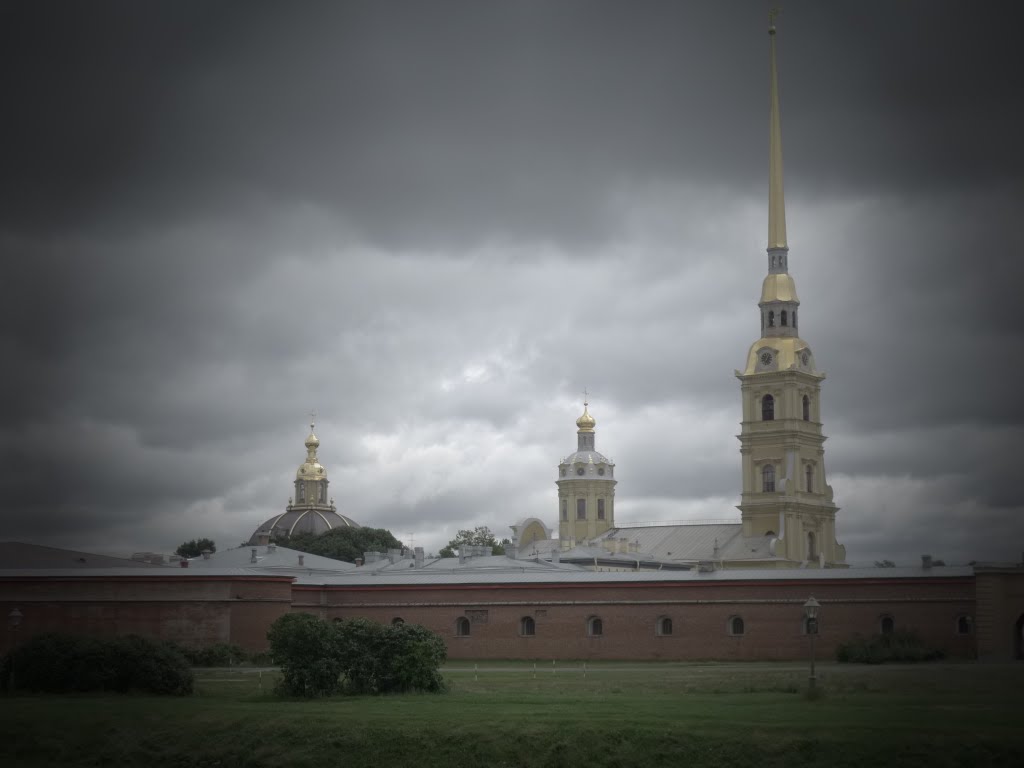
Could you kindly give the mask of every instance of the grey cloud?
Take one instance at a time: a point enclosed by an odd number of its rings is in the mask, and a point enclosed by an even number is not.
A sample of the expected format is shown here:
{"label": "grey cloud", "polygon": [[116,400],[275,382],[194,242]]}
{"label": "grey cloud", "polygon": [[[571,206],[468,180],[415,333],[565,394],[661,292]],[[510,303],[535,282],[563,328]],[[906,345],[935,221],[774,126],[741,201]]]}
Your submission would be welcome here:
{"label": "grey cloud", "polygon": [[[764,271],[766,52],[763,6],[648,3],[314,4],[290,13],[273,4],[68,7],[5,5],[0,67],[15,119],[0,126],[0,249],[5,267],[0,314],[3,477],[11,535],[44,535],[15,511],[42,510],[70,546],[94,540],[153,549],[201,534],[240,540],[286,502],[309,407],[320,409],[324,457],[339,504],[357,520],[424,533],[485,521],[497,530],[528,511],[552,521],[554,463],[574,445],[579,390],[594,391],[602,449],[618,461],[620,510],[671,515],[739,500],[738,369],[759,329],[756,302]],[[936,498],[911,494],[903,480],[943,483],[952,505],[935,519],[952,530],[968,508],[1003,532],[1016,514],[1010,462],[1023,412],[1015,392],[1021,240],[1020,89],[1012,6],[994,3],[966,15],[933,3],[842,6],[795,2],[780,21],[779,42],[792,268],[801,294],[801,330],[829,375],[823,391],[829,468],[840,478],[841,532],[853,554],[882,553],[894,537],[875,512],[883,487],[906,507],[907,538],[921,529]],[[37,434],[53,435],[63,464],[60,508],[32,495],[33,474],[54,451]],[[377,451],[376,440],[408,442],[391,454]],[[972,537],[956,550],[997,548]]]}

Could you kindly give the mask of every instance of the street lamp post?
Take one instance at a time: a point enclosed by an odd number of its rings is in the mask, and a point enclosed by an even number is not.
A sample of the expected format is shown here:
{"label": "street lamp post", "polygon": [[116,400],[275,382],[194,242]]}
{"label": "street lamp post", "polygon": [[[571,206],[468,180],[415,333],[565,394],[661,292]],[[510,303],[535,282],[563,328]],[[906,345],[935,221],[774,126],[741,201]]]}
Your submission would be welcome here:
{"label": "street lamp post", "polygon": [[22,612],[15,606],[8,615],[8,621],[11,632],[11,643],[10,666],[9,689],[13,692],[15,688],[14,652],[17,646],[16,638],[18,629],[21,623],[23,616]]}
{"label": "street lamp post", "polygon": [[810,649],[810,660],[809,691],[814,691],[816,686],[815,665],[815,641],[818,630],[818,620],[817,618],[820,605],[812,596],[804,603],[804,611],[806,622],[806,630],[809,637]]}

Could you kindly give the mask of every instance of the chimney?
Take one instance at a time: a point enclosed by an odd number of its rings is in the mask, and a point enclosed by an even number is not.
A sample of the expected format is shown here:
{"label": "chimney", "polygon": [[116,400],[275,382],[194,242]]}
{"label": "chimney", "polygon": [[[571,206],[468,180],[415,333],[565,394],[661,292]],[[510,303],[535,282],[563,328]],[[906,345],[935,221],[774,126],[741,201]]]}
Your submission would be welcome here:
{"label": "chimney", "polygon": [[922,562],[922,569],[930,569],[933,563],[932,555],[926,554],[921,556]]}
{"label": "chimney", "polygon": [[402,553],[402,549],[387,549],[387,557],[392,564],[395,564],[401,557]]}
{"label": "chimney", "polygon": [[251,556],[250,563],[257,563],[258,561],[257,554],[257,550],[254,546],[251,550]]}
{"label": "chimney", "polygon": [[424,564],[424,551],[423,547],[415,547],[414,552],[415,568],[422,568]]}
{"label": "chimney", "polygon": [[209,549],[204,549],[201,554],[204,560],[209,560],[212,553],[213,552]]}
{"label": "chimney", "polygon": [[276,553],[276,543],[268,543],[267,546],[267,550],[268,554],[271,554]]}
{"label": "chimney", "polygon": [[556,564],[560,563],[560,545],[557,544],[552,548],[551,559],[552,564]]}
{"label": "chimney", "polygon": [[377,561],[377,552],[363,552],[363,558],[364,562],[368,565]]}
{"label": "chimney", "polygon": [[298,558],[298,564],[300,567],[304,566],[304,555],[299,553]]}
{"label": "chimney", "polygon": [[182,558],[180,562],[180,567],[184,568],[188,568],[189,567],[189,563],[188,559]]}
{"label": "chimney", "polygon": [[355,564],[358,568],[362,566],[364,561],[362,557],[356,557],[355,560]]}
{"label": "chimney", "polygon": [[508,558],[512,560],[517,560],[517,543],[509,543],[505,548],[505,553]]}
{"label": "chimney", "polygon": [[470,547],[463,545],[458,549],[459,555],[459,564],[465,564],[467,557],[467,551]]}
{"label": "chimney", "polygon": [[258,545],[266,545],[269,543],[270,535],[270,531],[258,531],[255,536],[255,543]]}

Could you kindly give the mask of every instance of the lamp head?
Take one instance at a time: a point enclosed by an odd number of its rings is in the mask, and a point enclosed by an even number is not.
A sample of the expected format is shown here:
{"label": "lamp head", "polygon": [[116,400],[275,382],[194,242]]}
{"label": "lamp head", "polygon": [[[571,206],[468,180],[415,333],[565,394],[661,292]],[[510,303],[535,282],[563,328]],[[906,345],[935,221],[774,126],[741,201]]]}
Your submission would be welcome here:
{"label": "lamp head", "polygon": [[806,618],[813,620],[817,618],[818,611],[820,604],[811,596],[804,604],[804,611]]}

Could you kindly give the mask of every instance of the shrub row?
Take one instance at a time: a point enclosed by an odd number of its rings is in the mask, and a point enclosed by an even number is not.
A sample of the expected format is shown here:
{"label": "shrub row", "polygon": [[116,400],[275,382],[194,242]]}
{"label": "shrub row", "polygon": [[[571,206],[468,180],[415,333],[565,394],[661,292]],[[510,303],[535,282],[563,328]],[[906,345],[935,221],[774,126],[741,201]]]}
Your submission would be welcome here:
{"label": "shrub row", "polygon": [[192,693],[194,678],[187,661],[174,646],[135,635],[111,638],[101,638],[63,633],[49,633],[35,636],[4,657],[0,676],[3,689],[56,693],[94,691],[130,692],[135,691],[171,695],[187,695]]}
{"label": "shrub row", "polygon": [[282,677],[277,688],[279,694],[290,696],[328,696],[336,693],[373,694],[419,691],[436,693],[445,689],[440,669],[446,658],[446,648],[442,638],[421,626],[408,624],[384,625],[365,619],[354,619],[329,623],[308,614],[297,613],[283,616],[273,623],[268,633],[273,658],[281,667]]}
{"label": "shrub row", "polygon": [[913,631],[905,630],[886,634],[880,634],[867,637],[856,635],[849,641],[840,645],[837,649],[837,662],[876,664],[890,662],[921,662],[942,659],[944,654],[941,650],[928,648],[920,637]]}

